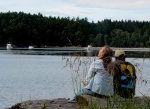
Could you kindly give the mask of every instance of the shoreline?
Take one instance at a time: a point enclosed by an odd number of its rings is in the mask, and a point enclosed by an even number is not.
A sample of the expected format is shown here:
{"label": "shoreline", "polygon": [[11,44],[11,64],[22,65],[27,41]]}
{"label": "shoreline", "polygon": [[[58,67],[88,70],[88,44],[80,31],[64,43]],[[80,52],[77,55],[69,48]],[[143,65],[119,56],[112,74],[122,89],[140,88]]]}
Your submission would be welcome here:
{"label": "shoreline", "polygon": [[[69,50],[73,51],[74,50],[83,51],[87,50],[87,47],[77,47],[74,46],[70,47],[45,47],[41,48],[43,47],[35,48],[37,47],[30,49],[26,47],[15,47],[10,50],[61,50],[61,51],[65,50]],[[119,49],[121,49],[125,51],[150,51],[150,48],[144,48],[146,47],[142,48],[130,48],[116,47],[110,47],[114,50]],[[91,47],[92,50],[98,50],[102,47]],[[6,47],[0,47],[0,50],[7,50]]]}

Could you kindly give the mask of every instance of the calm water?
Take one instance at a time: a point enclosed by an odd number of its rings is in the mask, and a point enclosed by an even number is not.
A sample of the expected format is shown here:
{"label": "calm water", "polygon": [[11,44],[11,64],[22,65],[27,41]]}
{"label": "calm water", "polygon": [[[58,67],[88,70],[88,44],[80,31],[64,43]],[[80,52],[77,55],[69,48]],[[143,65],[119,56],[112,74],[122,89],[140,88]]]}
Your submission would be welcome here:
{"label": "calm water", "polygon": [[[9,107],[15,104],[16,103],[27,100],[40,99],[44,99],[61,98],[66,97],[64,98],[69,98],[74,96],[71,77],[70,68],[66,67],[64,68],[65,64],[66,66],[66,61],[62,60],[63,57],[74,60],[77,56],[71,56],[67,54],[75,54],[76,52],[72,53],[68,51],[62,52],[64,51],[59,52],[53,51],[30,51],[16,50],[14,51],[0,50],[0,109],[4,109],[5,107]],[[141,66],[137,67],[142,71],[137,73],[138,77],[137,87],[136,90],[136,94],[137,96],[141,96],[142,94],[150,96],[150,78],[149,73],[150,69],[149,65],[150,63],[150,59],[148,58],[144,59],[140,58],[127,58],[127,61],[132,61],[132,63],[137,63]],[[84,59],[89,58],[89,56],[83,56],[79,59]],[[97,57],[94,57],[90,56],[91,59]]]}

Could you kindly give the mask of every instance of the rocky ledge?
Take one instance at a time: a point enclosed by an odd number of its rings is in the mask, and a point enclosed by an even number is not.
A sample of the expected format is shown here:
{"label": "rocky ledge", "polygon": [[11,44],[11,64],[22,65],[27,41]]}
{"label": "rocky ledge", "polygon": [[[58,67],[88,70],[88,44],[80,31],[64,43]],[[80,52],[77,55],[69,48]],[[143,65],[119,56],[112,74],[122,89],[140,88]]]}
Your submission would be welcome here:
{"label": "rocky ledge", "polygon": [[30,100],[19,103],[16,104],[9,108],[5,108],[8,109],[75,109],[75,102],[68,100],[70,99],[62,98],[57,98],[59,99],[46,100],[48,99],[38,100]]}
{"label": "rocky ledge", "polygon": [[101,107],[107,108],[108,104],[110,107],[110,105],[114,107],[114,108],[120,105],[120,103],[125,103],[129,102],[129,103],[133,104],[133,103],[139,106],[143,105],[149,108],[150,108],[150,97],[136,97],[132,99],[125,99],[120,97],[106,98],[102,98],[94,97],[86,95],[84,95],[77,98],[77,102],[73,101],[69,101],[71,100],[65,98],[61,98],[50,100],[32,100],[26,101],[19,103],[18,103],[13,106],[9,108],[6,109],[82,109],[81,106],[81,105],[83,106],[87,106],[91,105],[92,102],[96,103]]}

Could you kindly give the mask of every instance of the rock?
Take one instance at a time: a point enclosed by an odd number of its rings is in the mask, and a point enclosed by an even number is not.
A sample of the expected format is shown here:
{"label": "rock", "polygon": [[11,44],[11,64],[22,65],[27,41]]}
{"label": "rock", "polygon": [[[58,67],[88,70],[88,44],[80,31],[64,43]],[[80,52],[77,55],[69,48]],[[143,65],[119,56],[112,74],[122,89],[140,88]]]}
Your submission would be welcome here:
{"label": "rock", "polygon": [[[31,100],[25,101],[21,103],[19,103],[7,109],[84,109],[81,107],[88,107],[93,106],[91,107],[96,107],[104,109],[107,109],[109,107],[111,109],[116,109],[118,107],[130,105],[130,107],[134,106],[135,107],[144,106],[150,108],[150,97],[144,97],[146,96],[140,97],[135,97],[131,99],[126,99],[119,96],[112,97],[108,98],[104,97],[104,98],[95,97],[87,95],[83,95],[76,98],[76,101],[70,101],[70,100],[65,98],[61,98],[50,100]],[[97,108],[93,108],[91,109],[95,109]]]}
{"label": "rock", "polygon": [[87,101],[85,102],[88,102],[88,106],[95,105],[96,105],[96,107],[106,108],[107,109],[109,107],[111,109],[118,108],[116,107],[121,107],[120,105],[124,106],[129,105],[134,107],[135,105],[135,107],[138,106],[136,107],[140,106],[144,106],[150,108],[150,97],[145,96],[141,97],[135,97],[131,99],[132,98],[126,99],[128,98],[123,98],[117,95],[113,97],[102,97],[104,98],[95,97],[87,95],[82,95],[83,98],[81,99],[85,98]]}
{"label": "rock", "polygon": [[21,103],[19,103],[9,108],[6,109],[75,109],[75,102],[69,101],[68,99],[64,98],[57,98],[59,99],[47,100],[33,100],[25,101]]}

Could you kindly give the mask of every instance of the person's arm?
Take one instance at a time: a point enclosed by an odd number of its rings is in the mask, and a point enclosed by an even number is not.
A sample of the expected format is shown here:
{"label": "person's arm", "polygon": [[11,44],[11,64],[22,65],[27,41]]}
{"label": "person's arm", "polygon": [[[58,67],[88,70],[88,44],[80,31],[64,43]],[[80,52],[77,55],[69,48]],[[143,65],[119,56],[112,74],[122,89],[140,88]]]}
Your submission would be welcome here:
{"label": "person's arm", "polygon": [[86,76],[86,84],[90,81],[92,77],[94,77],[96,70],[97,72],[95,61],[91,64],[91,65]]}

